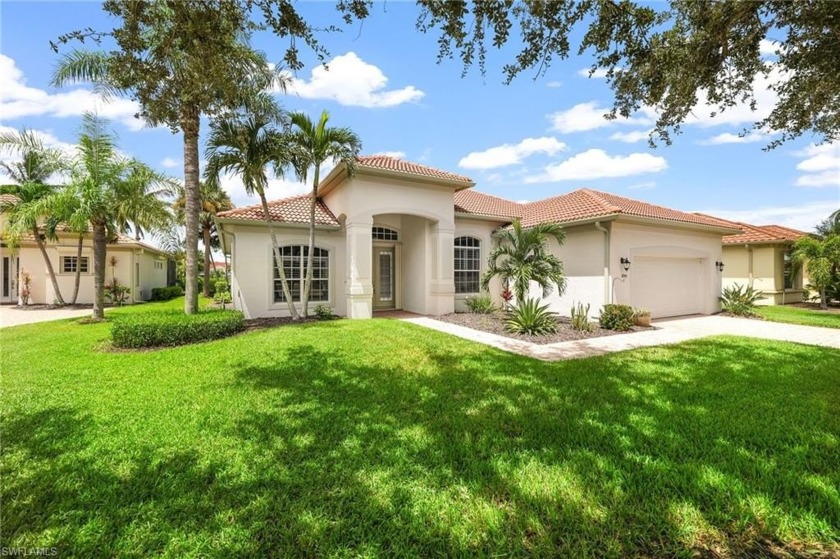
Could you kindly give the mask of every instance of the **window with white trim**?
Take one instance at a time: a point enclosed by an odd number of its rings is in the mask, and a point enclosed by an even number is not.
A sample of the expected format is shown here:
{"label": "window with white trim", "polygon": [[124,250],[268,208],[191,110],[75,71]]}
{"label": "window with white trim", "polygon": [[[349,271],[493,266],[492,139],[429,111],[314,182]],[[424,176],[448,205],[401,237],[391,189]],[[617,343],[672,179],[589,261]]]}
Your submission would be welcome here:
{"label": "window with white trim", "polygon": [[481,241],[476,238],[468,236],[456,237],[454,243],[454,272],[455,290],[456,294],[471,294],[480,292],[480,281],[481,259],[480,251]]}
{"label": "window with white trim", "polygon": [[[291,294],[293,302],[300,302],[305,276],[305,269],[308,253],[308,245],[290,245],[280,247],[281,256],[284,270]],[[313,255],[313,265],[312,282],[309,300],[313,302],[325,302],[329,300],[329,250],[315,247]],[[286,302],[279,273],[273,253],[272,252],[273,286],[273,299],[275,303]]]}
{"label": "window with white trim", "polygon": [[794,266],[792,258],[792,251],[786,250],[783,255],[783,282],[784,289],[789,290],[795,289],[798,287],[799,279]]}
{"label": "window with white trim", "polygon": [[76,256],[61,256],[61,267],[62,273],[75,273],[78,266],[80,273],[88,273],[89,269],[89,261],[88,257],[81,257],[81,259]]}
{"label": "window with white trim", "polygon": [[154,264],[155,269],[158,270],[162,270],[163,268],[163,262],[161,261],[155,261]]}
{"label": "window with white trim", "polygon": [[397,241],[399,237],[397,231],[385,227],[377,226],[372,226],[372,240],[391,241]]}

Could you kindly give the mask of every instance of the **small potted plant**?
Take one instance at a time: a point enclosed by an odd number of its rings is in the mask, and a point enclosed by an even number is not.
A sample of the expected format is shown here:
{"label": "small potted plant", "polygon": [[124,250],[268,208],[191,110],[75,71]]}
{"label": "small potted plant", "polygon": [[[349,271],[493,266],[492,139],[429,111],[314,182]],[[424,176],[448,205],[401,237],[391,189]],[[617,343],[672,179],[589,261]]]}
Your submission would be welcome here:
{"label": "small potted plant", "polygon": [[645,327],[651,327],[651,314],[649,310],[641,308],[635,308],[634,311],[634,319],[635,325]]}

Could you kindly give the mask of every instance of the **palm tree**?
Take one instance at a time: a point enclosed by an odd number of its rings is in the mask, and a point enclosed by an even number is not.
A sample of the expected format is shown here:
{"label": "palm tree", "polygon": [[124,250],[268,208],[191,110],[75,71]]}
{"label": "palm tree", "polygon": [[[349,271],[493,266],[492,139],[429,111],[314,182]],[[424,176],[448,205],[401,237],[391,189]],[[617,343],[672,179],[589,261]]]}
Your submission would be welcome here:
{"label": "palm tree", "polygon": [[322,113],[318,123],[314,124],[307,115],[299,112],[292,113],[290,119],[293,130],[290,139],[298,158],[295,162],[299,173],[306,181],[306,173],[310,167],[314,167],[313,185],[310,198],[309,227],[309,240],[305,279],[302,297],[302,311],[304,316],[308,316],[308,305],[313,273],[313,260],[315,245],[315,212],[318,198],[317,191],[320,180],[320,167],[326,160],[331,159],[345,164],[349,176],[353,174],[355,159],[361,148],[361,141],[357,135],[348,128],[327,127],[329,114],[325,109]]}
{"label": "palm tree", "polygon": [[[221,187],[218,181],[209,180],[200,182],[200,196],[201,212],[199,218],[200,231],[204,247],[203,286],[204,297],[210,297],[210,268],[212,264],[211,248],[218,245],[218,238],[214,218],[219,212],[231,210],[234,206],[229,196]],[[183,209],[185,205],[185,198],[183,194],[175,201],[174,206],[180,222],[183,223]]]}
{"label": "palm tree", "polygon": [[184,182],[186,194],[185,220],[187,224],[185,314],[198,313],[197,289],[199,197],[199,140],[202,115],[215,116],[248,103],[281,80],[278,71],[268,63],[263,53],[253,50],[248,42],[254,29],[244,4],[233,2],[147,2],[117,1],[106,3],[106,11],[117,19],[117,28],[104,34],[90,29],[83,33],[66,35],[58,40],[65,43],[72,38],[82,41],[87,37],[96,40],[106,35],[112,37],[117,47],[109,52],[74,50],[60,59],[51,84],[60,87],[71,83],[90,82],[107,98],[121,96],[137,101],[140,106],[139,115],[151,126],[163,125],[182,133],[184,160]]}
{"label": "palm tree", "polygon": [[269,118],[257,114],[241,118],[220,120],[211,124],[211,132],[207,142],[206,155],[208,162],[205,172],[206,180],[217,183],[222,173],[234,173],[240,175],[247,194],[259,196],[266,224],[272,243],[275,263],[281,283],[281,287],[292,319],[297,321],[299,314],[294,303],[285,272],[278,242],[270,215],[265,192],[268,185],[267,167],[274,164],[275,174],[281,174],[294,158],[287,148],[281,134],[271,126],[272,122]]}
{"label": "palm tree", "polygon": [[181,188],[180,184],[164,176],[145,165],[136,165],[132,164],[129,169],[130,176],[123,182],[119,184],[117,212],[115,216],[120,233],[126,234],[133,232],[135,240],[143,239],[146,229],[164,230],[169,228],[174,217],[171,212],[169,203],[165,199],[176,195]]}
{"label": "palm tree", "polygon": [[565,292],[566,282],[562,262],[549,251],[549,239],[554,238],[560,246],[564,243],[565,235],[561,226],[554,223],[543,223],[524,229],[519,220],[515,220],[511,226],[498,232],[494,248],[488,257],[488,269],[482,277],[482,288],[488,290],[491,279],[498,275],[505,284],[512,283],[512,289],[518,303],[524,300],[532,282],[536,282],[543,290],[543,296],[547,297],[555,286],[561,296]]}
{"label": "palm tree", "polygon": [[798,239],[793,245],[792,260],[797,267],[807,266],[809,278],[812,284],[820,293],[820,309],[827,309],[827,289],[830,285],[834,276],[840,268],[840,235],[829,235],[823,238],[818,238],[814,236],[804,236]]}
{"label": "palm tree", "polygon": [[[78,144],[78,154],[73,162],[67,187],[42,201],[41,206],[44,210],[62,215],[71,229],[78,231],[91,227],[93,240],[94,297],[93,318],[104,319],[104,294],[106,259],[106,243],[118,234],[121,224],[121,197],[131,192],[143,192],[162,187],[168,183],[168,179],[145,166],[137,160],[123,158],[117,153],[114,136],[107,130],[107,122],[91,114],[85,114]],[[165,221],[165,215],[154,216],[150,214],[139,223],[144,227]]]}
{"label": "palm tree", "polygon": [[[21,131],[7,132],[0,134],[0,152],[20,154],[21,160],[16,162],[0,162],[0,167],[17,184],[0,186],[0,194],[11,194],[13,198],[3,203],[0,210],[7,215],[6,229],[3,233],[5,239],[12,247],[16,247],[23,235],[32,235],[43,257],[58,305],[65,304],[59,288],[52,263],[47,253],[39,225],[49,214],[41,212],[38,202],[54,193],[59,187],[47,183],[51,176],[66,168],[66,159],[59,150],[45,146],[40,137],[32,130],[25,129]],[[45,230],[46,236],[54,234],[54,229]]]}

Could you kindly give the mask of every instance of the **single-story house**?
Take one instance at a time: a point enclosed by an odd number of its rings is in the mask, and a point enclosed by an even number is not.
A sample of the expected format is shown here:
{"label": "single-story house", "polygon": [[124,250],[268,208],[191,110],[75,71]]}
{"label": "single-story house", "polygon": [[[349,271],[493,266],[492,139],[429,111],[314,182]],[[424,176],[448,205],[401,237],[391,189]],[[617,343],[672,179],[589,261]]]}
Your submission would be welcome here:
{"label": "single-story house", "polygon": [[[152,288],[168,286],[168,255],[153,246],[120,235],[116,241],[107,245],[106,254],[106,282],[111,283],[115,277],[119,284],[130,288],[126,303],[150,300]],[[29,304],[52,304],[57,298],[42,254],[33,238],[29,236],[22,239],[19,246],[14,251],[5,243],[0,240],[0,261],[2,268],[2,284],[0,288],[0,303],[19,303],[19,292],[21,273],[28,272],[30,279]],[[69,303],[73,292],[77,267],[81,269],[80,284],[76,304],[92,304],[94,296],[93,257],[92,241],[89,235],[83,240],[82,259],[78,258],[78,235],[67,232],[58,232],[58,241],[45,239],[45,247],[55,273],[59,289],[65,301]]]}
{"label": "single-story house", "polygon": [[752,287],[761,292],[764,298],[758,301],[757,305],[774,305],[801,302],[807,292],[805,288],[808,279],[804,275],[805,269],[794,267],[791,258],[793,242],[808,234],[798,230],[776,225],[766,225],[758,226],[740,222],[719,221],[740,228],[743,232],[723,237],[723,261],[725,265],[723,273],[723,288],[729,287],[735,284]]}
{"label": "single-story house", "polygon": [[[494,231],[520,218],[525,226],[547,221],[563,224],[567,236],[564,245],[551,247],[564,263],[569,285],[564,295],[553,294],[548,300],[553,310],[566,316],[577,301],[589,305],[594,316],[605,303],[622,303],[649,309],[654,317],[718,312],[721,277],[717,264],[722,258],[721,237],[741,231],[717,220],[585,188],[537,202],[518,203],[472,190],[474,181],[457,174],[385,156],[359,156],[353,177],[340,163],[320,183],[311,303],[330,306],[337,314],[353,318],[370,318],[375,311],[397,309],[434,316],[463,308],[465,298],[480,291],[480,276],[486,269]],[[217,221],[224,253],[230,255],[232,296],[235,306],[251,317],[284,316],[288,311],[272,257],[272,245],[259,204],[219,213]],[[268,209],[276,232],[293,298],[299,300],[308,239],[308,195],[272,201]],[[502,285],[492,282],[489,293],[498,300]]]}

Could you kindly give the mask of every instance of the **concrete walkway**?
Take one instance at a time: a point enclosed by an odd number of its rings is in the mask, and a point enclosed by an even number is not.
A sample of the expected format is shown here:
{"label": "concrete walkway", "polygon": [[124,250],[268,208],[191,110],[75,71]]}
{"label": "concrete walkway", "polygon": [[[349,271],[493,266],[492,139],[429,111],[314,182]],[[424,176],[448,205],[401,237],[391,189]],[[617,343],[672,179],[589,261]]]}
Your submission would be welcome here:
{"label": "concrete walkway", "polygon": [[10,327],[18,325],[50,321],[71,318],[87,316],[91,315],[93,311],[89,308],[75,309],[22,309],[18,307],[10,305],[2,305],[0,308],[0,328]]}
{"label": "concrete walkway", "polygon": [[479,331],[453,324],[443,322],[427,317],[414,317],[401,319],[407,322],[433,329],[510,352],[547,361],[581,358],[614,352],[680,342],[715,335],[731,335],[792,342],[836,348],[840,349],[840,329],[834,329],[719,316],[701,316],[654,322],[654,330],[542,345]]}

